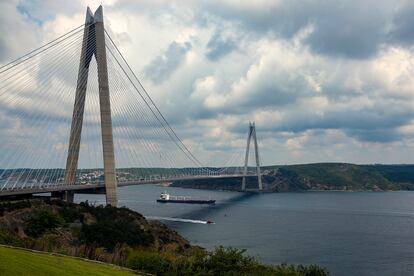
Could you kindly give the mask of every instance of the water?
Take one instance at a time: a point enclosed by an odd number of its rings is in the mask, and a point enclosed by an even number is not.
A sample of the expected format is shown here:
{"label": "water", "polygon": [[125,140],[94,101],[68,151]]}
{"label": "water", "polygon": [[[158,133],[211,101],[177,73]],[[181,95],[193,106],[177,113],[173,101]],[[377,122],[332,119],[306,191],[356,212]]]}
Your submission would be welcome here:
{"label": "water", "polygon": [[[246,249],[248,253],[267,263],[292,263],[317,264],[326,267],[334,275],[414,275],[414,192],[355,193],[335,192],[284,193],[264,194],[245,194],[236,192],[195,190],[191,189],[169,188],[152,185],[144,185],[119,188],[120,205],[124,205],[150,218],[160,219],[173,228],[192,243],[211,249],[219,245],[231,246]],[[174,195],[190,195],[217,199],[215,206],[155,203],[156,199],[163,190]],[[87,199],[91,202],[104,203],[104,195],[77,195],[75,200],[80,201]],[[206,224],[206,220],[212,220],[216,224]]]}

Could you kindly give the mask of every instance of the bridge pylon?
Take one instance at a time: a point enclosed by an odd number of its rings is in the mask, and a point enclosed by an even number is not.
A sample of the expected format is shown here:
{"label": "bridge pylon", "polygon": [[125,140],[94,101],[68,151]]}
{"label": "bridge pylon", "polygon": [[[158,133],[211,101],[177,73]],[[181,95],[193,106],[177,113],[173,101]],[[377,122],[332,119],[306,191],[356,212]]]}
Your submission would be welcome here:
{"label": "bridge pylon", "polygon": [[85,103],[89,67],[92,57],[95,56],[97,64],[98,75],[99,97],[102,142],[103,148],[104,178],[106,193],[106,203],[116,207],[117,203],[117,182],[116,178],[114,149],[112,125],[110,101],[108,78],[104,25],[103,18],[103,9],[100,5],[93,15],[88,6],[87,9],[79,69],[70,135],[67,161],[64,180],[66,185],[74,185],[76,181],[76,173],[78,165],[79,152]]}
{"label": "bridge pylon", "polygon": [[261,191],[263,188],[261,174],[260,161],[258,145],[257,140],[255,123],[253,122],[254,123],[249,122],[249,129],[247,141],[245,160],[244,167],[242,182],[242,186],[241,190],[244,191],[246,190],[246,180],[248,167],[248,163],[250,146],[251,138],[253,138],[254,142],[255,157],[256,165],[256,171],[257,173],[259,190]]}

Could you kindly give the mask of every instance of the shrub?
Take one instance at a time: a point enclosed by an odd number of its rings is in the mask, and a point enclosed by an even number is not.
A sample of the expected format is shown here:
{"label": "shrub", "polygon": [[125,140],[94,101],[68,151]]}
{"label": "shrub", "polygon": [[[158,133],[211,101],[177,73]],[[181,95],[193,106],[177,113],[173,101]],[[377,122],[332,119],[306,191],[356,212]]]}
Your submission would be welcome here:
{"label": "shrub", "polygon": [[207,258],[205,265],[208,274],[215,275],[219,274],[222,275],[253,275],[261,273],[272,272],[272,267],[263,265],[259,263],[256,259],[250,256],[245,256],[244,254],[246,250],[233,248],[232,247],[226,248],[221,246],[216,248],[213,252],[211,252]]}
{"label": "shrub", "polygon": [[283,264],[279,265],[273,266],[273,270],[275,275],[282,275],[313,276],[325,276],[329,275],[329,272],[324,268],[314,265],[305,266],[303,265],[296,265],[298,266],[292,265]]}
{"label": "shrub", "polygon": [[81,222],[83,221],[84,215],[76,208],[72,206],[63,206],[59,212],[61,216],[67,224],[68,223],[73,222],[77,220],[78,220]]}
{"label": "shrub", "polygon": [[47,231],[53,230],[54,229],[59,226],[63,223],[62,219],[57,216],[50,211],[46,210],[41,210],[37,212],[32,216],[25,222],[25,230],[24,230],[26,234],[32,237],[39,237],[45,233]]}
{"label": "shrub", "polygon": [[23,200],[25,201],[21,201],[11,202],[10,201],[2,202],[0,204],[0,215],[1,217],[4,213],[5,212],[9,212],[20,209],[27,208],[31,207],[31,202],[28,200]]}
{"label": "shrub", "polygon": [[45,234],[36,241],[38,242],[36,243],[41,244],[41,249],[44,251],[51,251],[59,245],[59,238],[60,236],[56,234]]}
{"label": "shrub", "polygon": [[297,269],[299,275],[308,276],[322,276],[329,275],[329,273],[326,269],[315,265],[311,265],[307,266],[299,265]]}
{"label": "shrub", "polygon": [[19,236],[14,233],[4,229],[0,229],[0,244],[4,244],[13,246],[24,247],[24,243],[19,237]]}
{"label": "shrub", "polygon": [[261,264],[255,258],[244,255],[245,251],[233,248],[218,247],[212,252],[208,252],[201,250],[193,250],[187,255],[176,255],[164,252],[134,250],[128,255],[127,264],[129,268],[157,275],[178,275],[182,276],[199,275],[257,275],[304,276],[325,276],[329,273],[324,269],[317,266],[288,265],[284,264],[275,266]]}
{"label": "shrub", "polygon": [[168,273],[172,270],[172,265],[171,261],[159,253],[155,252],[147,251],[134,251],[128,256],[127,265],[130,268],[136,270],[154,274],[157,275],[164,275]]}
{"label": "shrub", "polygon": [[100,247],[104,247],[110,251],[112,251],[117,244],[126,244],[132,246],[137,246],[139,245],[144,246],[149,245],[152,241],[152,236],[142,229],[132,221],[117,219],[119,220],[102,220],[90,225],[84,224],[82,225],[81,234],[81,239],[89,243],[93,243]]}

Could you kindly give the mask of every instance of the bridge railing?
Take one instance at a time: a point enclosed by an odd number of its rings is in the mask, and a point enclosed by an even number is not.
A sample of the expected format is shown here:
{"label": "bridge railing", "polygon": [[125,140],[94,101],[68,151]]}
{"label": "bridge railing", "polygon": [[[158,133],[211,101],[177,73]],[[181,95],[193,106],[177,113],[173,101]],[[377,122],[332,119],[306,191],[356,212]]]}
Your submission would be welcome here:
{"label": "bridge railing", "polygon": [[[92,180],[84,181],[78,180],[72,185],[66,185],[63,181],[47,182],[39,182],[27,184],[29,183],[23,183],[8,181],[8,185],[3,185],[0,190],[0,195],[3,193],[8,193],[14,191],[26,191],[30,193],[35,191],[40,192],[43,190],[48,191],[61,191],[68,190],[85,189],[95,187],[104,187],[104,180],[93,179]],[[223,173],[221,174],[208,175],[206,174],[193,175],[187,174],[159,175],[147,175],[145,176],[127,179],[118,179],[118,185],[122,186],[129,185],[134,185],[150,183],[172,182],[181,180],[196,179],[221,178],[228,177],[242,177],[243,175],[239,173]],[[248,172],[248,175],[255,175],[254,172]],[[0,186],[2,182],[6,180],[1,180]]]}

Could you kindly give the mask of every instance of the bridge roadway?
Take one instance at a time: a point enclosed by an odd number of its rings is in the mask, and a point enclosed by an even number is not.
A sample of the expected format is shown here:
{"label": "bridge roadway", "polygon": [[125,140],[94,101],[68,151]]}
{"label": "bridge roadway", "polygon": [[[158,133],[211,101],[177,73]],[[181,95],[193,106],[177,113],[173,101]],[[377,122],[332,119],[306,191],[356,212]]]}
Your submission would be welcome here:
{"label": "bridge roadway", "polygon": [[[4,189],[0,191],[0,197],[5,197],[26,195],[35,194],[58,192],[70,191],[84,193],[98,193],[96,192],[105,188],[103,180],[102,182],[96,183],[80,184],[70,185],[66,185],[50,183],[43,183],[41,187],[30,187],[24,188],[16,187],[13,189]],[[119,187],[148,184],[154,184],[177,181],[182,180],[196,180],[211,179],[230,178],[234,178],[243,177],[243,174],[235,174],[231,175],[216,175],[194,176],[186,176],[167,178],[162,178],[148,179],[132,181],[118,182],[118,187]],[[247,176],[254,176],[254,174],[250,174]]]}

